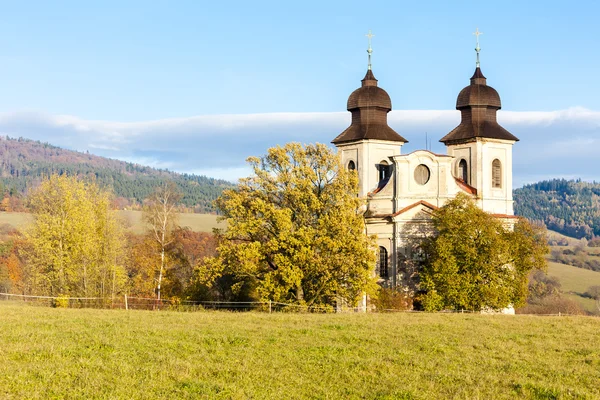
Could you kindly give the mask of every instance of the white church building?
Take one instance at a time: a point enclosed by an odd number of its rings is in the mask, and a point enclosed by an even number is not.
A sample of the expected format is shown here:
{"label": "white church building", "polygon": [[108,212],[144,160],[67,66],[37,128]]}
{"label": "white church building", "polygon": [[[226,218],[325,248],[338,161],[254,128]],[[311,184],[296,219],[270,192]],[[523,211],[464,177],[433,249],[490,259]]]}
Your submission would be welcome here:
{"label": "white church building", "polygon": [[477,45],[477,65],[469,84],[458,95],[456,108],[461,114],[461,123],[439,140],[446,145],[446,154],[436,154],[424,149],[403,155],[402,147],[408,141],[387,125],[387,115],[392,109],[390,96],[378,84],[370,67],[371,46],[369,45],[369,67],[360,87],[351,94],[346,106],[352,115],[351,125],[332,141],[347,168],[357,171],[359,179],[359,196],[368,200],[365,215],[367,234],[376,235],[379,248],[379,258],[376,272],[383,286],[410,286],[419,255],[418,244],[427,233],[431,212],[461,192],[470,195],[483,210],[509,222],[514,219],[512,191],[512,147],[519,139],[498,124],[495,113],[502,107],[498,92],[489,85],[479,66],[479,45]]}

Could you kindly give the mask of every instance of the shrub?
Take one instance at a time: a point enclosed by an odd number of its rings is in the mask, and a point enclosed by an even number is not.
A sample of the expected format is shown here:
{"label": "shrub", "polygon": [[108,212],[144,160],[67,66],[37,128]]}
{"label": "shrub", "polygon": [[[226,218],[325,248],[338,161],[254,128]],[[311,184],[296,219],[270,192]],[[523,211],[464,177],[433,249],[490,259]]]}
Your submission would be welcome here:
{"label": "shrub", "polygon": [[376,298],[373,298],[371,302],[377,311],[394,310],[409,310],[413,308],[413,298],[406,292],[391,288],[383,288],[383,287],[378,290]]}
{"label": "shrub", "polygon": [[516,314],[536,314],[540,315],[547,314],[558,314],[583,315],[585,313],[580,304],[573,300],[559,296],[548,296],[550,297],[545,297],[516,310]]}
{"label": "shrub", "polygon": [[59,308],[68,308],[69,306],[70,300],[69,296],[61,295],[52,300],[52,307]]}

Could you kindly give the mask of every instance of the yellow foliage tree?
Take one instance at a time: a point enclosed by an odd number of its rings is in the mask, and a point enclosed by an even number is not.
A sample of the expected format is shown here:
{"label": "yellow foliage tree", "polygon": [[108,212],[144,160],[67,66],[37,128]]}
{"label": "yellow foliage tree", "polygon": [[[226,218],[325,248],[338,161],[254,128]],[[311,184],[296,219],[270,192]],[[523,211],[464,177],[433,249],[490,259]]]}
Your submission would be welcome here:
{"label": "yellow foliage tree", "polygon": [[163,184],[157,187],[150,197],[146,199],[143,211],[143,217],[149,228],[149,234],[156,243],[160,262],[157,272],[156,285],[156,292],[157,300],[161,300],[161,288],[168,264],[168,259],[167,248],[173,243],[174,239],[173,233],[177,225],[178,219],[177,206],[182,197],[181,193],[175,184],[171,181]]}
{"label": "yellow foliage tree", "polygon": [[114,211],[110,207],[110,195],[93,183],[86,183],[74,177],[52,175],[42,183],[29,197],[29,202],[34,221],[24,234],[27,240],[26,258],[32,271],[30,278],[35,283],[34,290],[40,293],[55,295],[109,297],[119,293],[124,286],[126,278],[123,266],[123,256],[124,230]]}
{"label": "yellow foliage tree", "polygon": [[239,279],[239,283],[252,282],[260,299],[310,305],[334,305],[340,300],[354,305],[364,292],[372,292],[375,288],[373,271],[375,260],[373,239],[366,236],[363,217],[358,211],[363,202],[356,196],[358,181],[356,173],[343,168],[338,157],[326,145],[320,144],[303,146],[297,143],[290,143],[282,147],[271,148],[263,158],[253,157],[247,159],[254,172],[253,176],[241,180],[236,189],[224,191],[216,203],[228,224],[227,230],[219,235],[218,256],[203,264],[197,272],[208,281],[214,281],[218,276],[233,275]]}

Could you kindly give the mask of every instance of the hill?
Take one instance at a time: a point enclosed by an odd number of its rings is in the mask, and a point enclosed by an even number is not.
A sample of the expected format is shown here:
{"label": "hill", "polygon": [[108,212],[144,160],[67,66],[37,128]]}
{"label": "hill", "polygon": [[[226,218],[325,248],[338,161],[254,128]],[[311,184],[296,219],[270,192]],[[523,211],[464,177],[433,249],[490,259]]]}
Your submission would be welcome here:
{"label": "hill", "polygon": [[571,237],[591,239],[595,236],[600,236],[600,183],[592,183],[573,180],[556,179],[527,185],[514,191],[515,213],[531,220],[542,221],[550,229]]}
{"label": "hill", "polygon": [[16,139],[0,137],[0,194],[7,192],[13,195],[24,194],[31,188],[38,184],[43,177],[54,173],[74,175],[95,179],[101,186],[112,189],[121,207],[138,205],[151,194],[155,187],[168,180],[173,180],[183,194],[182,204],[196,212],[210,213],[215,211],[212,203],[221,193],[224,188],[234,185],[227,181],[189,174],[182,174],[89,154],[60,148],[49,144],[22,138]]}
{"label": "hill", "polygon": [[589,317],[556,317],[415,313],[371,314],[322,314],[143,311],[35,308],[0,300],[0,345],[3,361],[0,365],[0,385],[4,398],[145,399],[149,398],[214,399],[476,399],[591,399],[600,397],[600,319]]}
{"label": "hill", "polygon": [[548,262],[548,275],[557,277],[561,284],[561,290],[570,298],[577,301],[583,306],[585,310],[598,315],[598,311],[595,300],[582,296],[590,286],[596,285],[600,286],[600,272],[588,270],[554,262]]}

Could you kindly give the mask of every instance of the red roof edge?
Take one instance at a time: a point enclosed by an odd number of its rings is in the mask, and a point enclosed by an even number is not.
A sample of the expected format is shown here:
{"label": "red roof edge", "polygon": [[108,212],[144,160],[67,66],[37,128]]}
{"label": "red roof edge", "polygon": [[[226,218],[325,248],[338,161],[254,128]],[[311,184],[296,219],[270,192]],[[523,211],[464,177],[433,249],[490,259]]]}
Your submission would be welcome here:
{"label": "red roof edge", "polygon": [[423,205],[433,210],[437,210],[438,208],[437,206],[433,205],[432,204],[425,201],[421,200],[402,209],[391,215],[393,217],[397,216],[404,213],[417,206],[422,205]]}
{"label": "red roof edge", "polygon": [[460,178],[454,177],[455,180],[459,187],[461,188],[468,193],[475,195],[477,195],[477,189],[473,187],[465,182]]}

